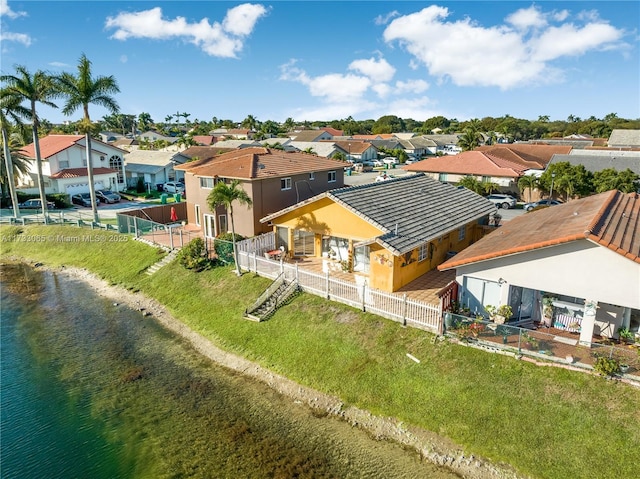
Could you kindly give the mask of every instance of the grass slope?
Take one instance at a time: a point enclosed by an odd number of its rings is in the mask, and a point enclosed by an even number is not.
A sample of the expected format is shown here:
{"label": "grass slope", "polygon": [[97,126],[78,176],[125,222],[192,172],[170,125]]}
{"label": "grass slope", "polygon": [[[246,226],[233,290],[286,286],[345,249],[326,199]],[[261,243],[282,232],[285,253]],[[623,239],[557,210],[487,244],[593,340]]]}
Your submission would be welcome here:
{"label": "grass slope", "polygon": [[[69,265],[86,268],[115,284],[137,289],[160,301],[185,323],[220,346],[244,356],[301,383],[340,397],[343,401],[384,416],[391,416],[450,438],[465,448],[466,452],[509,463],[524,475],[543,478],[589,477],[594,478],[636,478],[635,452],[640,446],[640,391],[624,384],[558,368],[542,368],[507,357],[436,340],[435,336],[304,293],[278,311],[268,322],[258,323],[242,320],[242,313],[271,282],[247,273],[238,279],[227,267],[198,273],[188,272],[174,262],[150,277],[141,273],[160,257],[156,249],[131,241],[123,242],[95,241],[70,244],[58,241],[34,242],[15,240],[16,235],[76,235],[86,231],[73,228],[35,226],[18,229],[6,227],[0,228],[1,257],[18,257],[53,265]],[[406,357],[407,352],[420,359],[419,365]],[[111,237],[114,233],[90,232]]]}

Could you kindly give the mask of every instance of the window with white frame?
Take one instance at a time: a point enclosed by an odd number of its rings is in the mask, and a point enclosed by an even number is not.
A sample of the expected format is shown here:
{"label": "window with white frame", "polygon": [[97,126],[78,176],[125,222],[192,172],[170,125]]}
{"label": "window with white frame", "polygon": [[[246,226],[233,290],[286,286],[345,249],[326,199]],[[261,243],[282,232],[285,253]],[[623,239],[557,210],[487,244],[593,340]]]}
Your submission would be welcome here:
{"label": "window with white frame", "polygon": [[466,226],[463,226],[459,228],[458,233],[458,241],[461,241],[465,239],[466,235]]}
{"label": "window with white frame", "polygon": [[205,189],[212,189],[214,186],[214,178],[208,177],[200,177],[200,188]]}
{"label": "window with white frame", "polygon": [[310,172],[309,175],[309,180],[312,181],[315,179],[315,174],[314,172]]}
{"label": "window with white frame", "polygon": [[288,178],[282,178],[281,181],[281,190],[290,190],[292,187],[292,181],[290,177],[286,177]]}
{"label": "window with white frame", "polygon": [[447,173],[439,173],[439,181],[442,182],[447,182],[448,180],[447,181],[448,176]]}
{"label": "window with white frame", "polygon": [[62,169],[69,168],[69,161],[67,160],[60,160],[59,163],[59,168]]}
{"label": "window with white frame", "polygon": [[427,243],[420,245],[420,246],[418,250],[418,262],[423,261],[427,259],[428,251],[428,243]]}
{"label": "window with white frame", "polygon": [[328,174],[328,181],[329,183],[334,182],[336,182],[336,171],[329,171]]}

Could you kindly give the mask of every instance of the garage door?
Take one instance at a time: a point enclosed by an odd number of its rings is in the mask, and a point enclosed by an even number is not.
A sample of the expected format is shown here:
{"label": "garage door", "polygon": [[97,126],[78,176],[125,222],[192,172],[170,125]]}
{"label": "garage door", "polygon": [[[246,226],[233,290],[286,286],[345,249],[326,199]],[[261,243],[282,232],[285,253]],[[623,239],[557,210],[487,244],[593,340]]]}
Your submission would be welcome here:
{"label": "garage door", "polygon": [[[74,195],[80,193],[89,193],[89,183],[82,183],[80,184],[71,184],[66,186],[66,193],[70,195]],[[102,181],[94,183],[96,190],[104,189]]]}

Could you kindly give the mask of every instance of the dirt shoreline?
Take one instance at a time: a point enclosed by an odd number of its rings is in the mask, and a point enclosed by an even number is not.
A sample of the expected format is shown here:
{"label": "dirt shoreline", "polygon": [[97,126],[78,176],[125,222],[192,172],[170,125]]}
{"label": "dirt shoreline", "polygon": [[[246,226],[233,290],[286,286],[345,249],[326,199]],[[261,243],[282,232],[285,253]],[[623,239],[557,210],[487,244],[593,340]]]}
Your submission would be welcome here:
{"label": "dirt shoreline", "polygon": [[464,455],[462,449],[451,441],[428,431],[405,425],[391,417],[380,417],[355,407],[343,405],[340,399],[301,385],[285,377],[274,373],[240,356],[224,351],[171,315],[165,306],[141,293],[134,293],[124,288],[111,285],[87,270],[73,267],[49,268],[37,262],[36,267],[44,268],[67,277],[84,282],[98,294],[111,300],[115,303],[122,304],[139,311],[144,316],[152,317],[169,330],[188,340],[199,353],[220,365],[266,384],[281,394],[298,403],[303,403],[320,412],[343,419],[353,426],[365,430],[374,438],[380,440],[389,440],[416,450],[424,460],[446,467],[465,478],[474,479],[516,479],[520,477],[507,465],[496,465],[477,457]]}

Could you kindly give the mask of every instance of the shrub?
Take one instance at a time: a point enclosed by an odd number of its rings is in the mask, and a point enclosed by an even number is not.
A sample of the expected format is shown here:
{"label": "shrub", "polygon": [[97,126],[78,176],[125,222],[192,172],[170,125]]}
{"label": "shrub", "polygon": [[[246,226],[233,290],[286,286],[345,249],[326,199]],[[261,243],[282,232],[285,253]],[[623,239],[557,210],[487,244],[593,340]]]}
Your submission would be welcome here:
{"label": "shrub", "polygon": [[143,177],[138,177],[138,179],[136,185],[136,192],[139,193],[143,193],[146,191]]}
{"label": "shrub", "polygon": [[182,248],[178,255],[179,262],[183,267],[197,271],[201,271],[210,267],[211,263],[208,258],[207,252],[205,246],[204,240],[201,238],[195,238]]}
{"label": "shrub", "polygon": [[602,355],[596,353],[595,356],[594,370],[604,376],[613,376],[620,373],[620,365],[619,361],[615,358]]}

